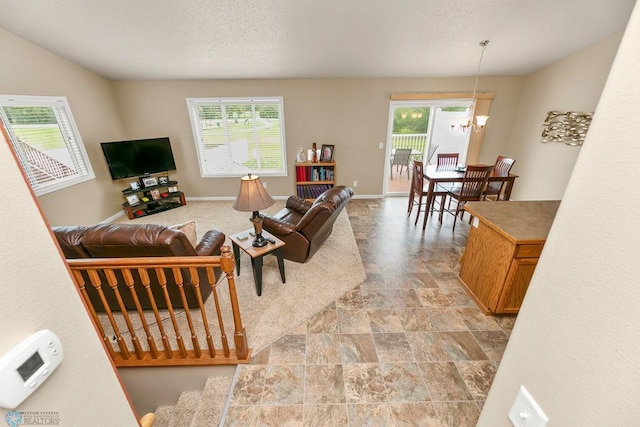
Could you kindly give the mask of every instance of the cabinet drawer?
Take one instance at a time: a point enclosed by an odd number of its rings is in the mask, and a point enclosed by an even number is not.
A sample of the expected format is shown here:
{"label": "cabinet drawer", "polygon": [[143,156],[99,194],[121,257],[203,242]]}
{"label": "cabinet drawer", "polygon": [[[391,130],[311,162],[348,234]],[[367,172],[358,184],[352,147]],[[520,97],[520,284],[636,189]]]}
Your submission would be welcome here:
{"label": "cabinet drawer", "polygon": [[542,251],[544,245],[540,244],[534,244],[530,245],[517,245],[515,253],[514,258],[539,258]]}

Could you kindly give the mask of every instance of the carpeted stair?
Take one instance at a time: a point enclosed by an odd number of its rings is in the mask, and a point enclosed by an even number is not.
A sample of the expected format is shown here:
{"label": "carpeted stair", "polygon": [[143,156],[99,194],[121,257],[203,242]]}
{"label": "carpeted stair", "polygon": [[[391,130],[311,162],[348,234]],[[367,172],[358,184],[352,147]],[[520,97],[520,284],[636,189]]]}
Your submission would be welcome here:
{"label": "carpeted stair", "polygon": [[154,427],[203,427],[218,426],[221,420],[226,402],[231,389],[233,377],[227,376],[209,377],[201,391],[186,391],[181,394],[175,406],[160,406],[155,412],[155,416]]}

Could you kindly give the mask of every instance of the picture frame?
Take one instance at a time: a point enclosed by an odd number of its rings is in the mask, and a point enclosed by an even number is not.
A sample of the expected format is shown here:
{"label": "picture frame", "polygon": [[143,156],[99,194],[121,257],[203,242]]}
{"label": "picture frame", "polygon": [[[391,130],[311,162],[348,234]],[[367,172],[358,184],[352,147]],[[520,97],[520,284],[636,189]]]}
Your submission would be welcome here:
{"label": "picture frame", "polygon": [[321,152],[320,159],[321,162],[332,162],[334,153],[335,145],[329,145],[323,144],[321,148]]}
{"label": "picture frame", "polygon": [[140,183],[137,181],[133,181],[129,183],[130,189],[135,191],[140,189]]}
{"label": "picture frame", "polygon": [[158,179],[158,184],[163,185],[167,185],[169,182],[169,177],[167,176],[159,176]]}
{"label": "picture frame", "polygon": [[140,201],[137,195],[135,194],[130,195],[126,196],[127,202],[128,202],[131,207],[140,203]]}
{"label": "picture frame", "polygon": [[157,181],[156,177],[143,177],[145,178],[141,178],[142,184],[143,184],[145,188],[156,186],[158,185],[158,181]]}
{"label": "picture frame", "polygon": [[177,186],[172,186],[168,187],[168,192],[170,193],[174,193],[178,192],[178,190]]}
{"label": "picture frame", "polygon": [[150,195],[153,200],[159,200],[161,197],[160,193],[158,189],[154,189],[150,191]]}

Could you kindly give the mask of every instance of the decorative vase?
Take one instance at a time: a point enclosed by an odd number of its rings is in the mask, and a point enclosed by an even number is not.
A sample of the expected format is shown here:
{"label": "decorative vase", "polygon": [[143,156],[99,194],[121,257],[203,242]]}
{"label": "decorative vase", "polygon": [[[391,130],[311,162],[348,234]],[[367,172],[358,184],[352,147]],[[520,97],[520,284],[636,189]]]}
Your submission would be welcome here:
{"label": "decorative vase", "polygon": [[305,150],[303,147],[300,147],[298,152],[297,155],[297,161],[298,163],[302,163],[307,161]]}

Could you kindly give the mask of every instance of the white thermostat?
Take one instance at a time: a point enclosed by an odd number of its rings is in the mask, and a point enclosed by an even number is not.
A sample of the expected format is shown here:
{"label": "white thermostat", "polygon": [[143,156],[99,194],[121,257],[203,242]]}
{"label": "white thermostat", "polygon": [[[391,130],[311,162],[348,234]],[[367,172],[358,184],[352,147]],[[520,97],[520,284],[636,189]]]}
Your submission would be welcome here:
{"label": "white thermostat", "polygon": [[49,330],[42,330],[33,334],[21,342],[0,358],[0,408],[14,409],[21,403],[43,383],[59,365],[63,357],[63,351],[61,342],[57,336]]}

